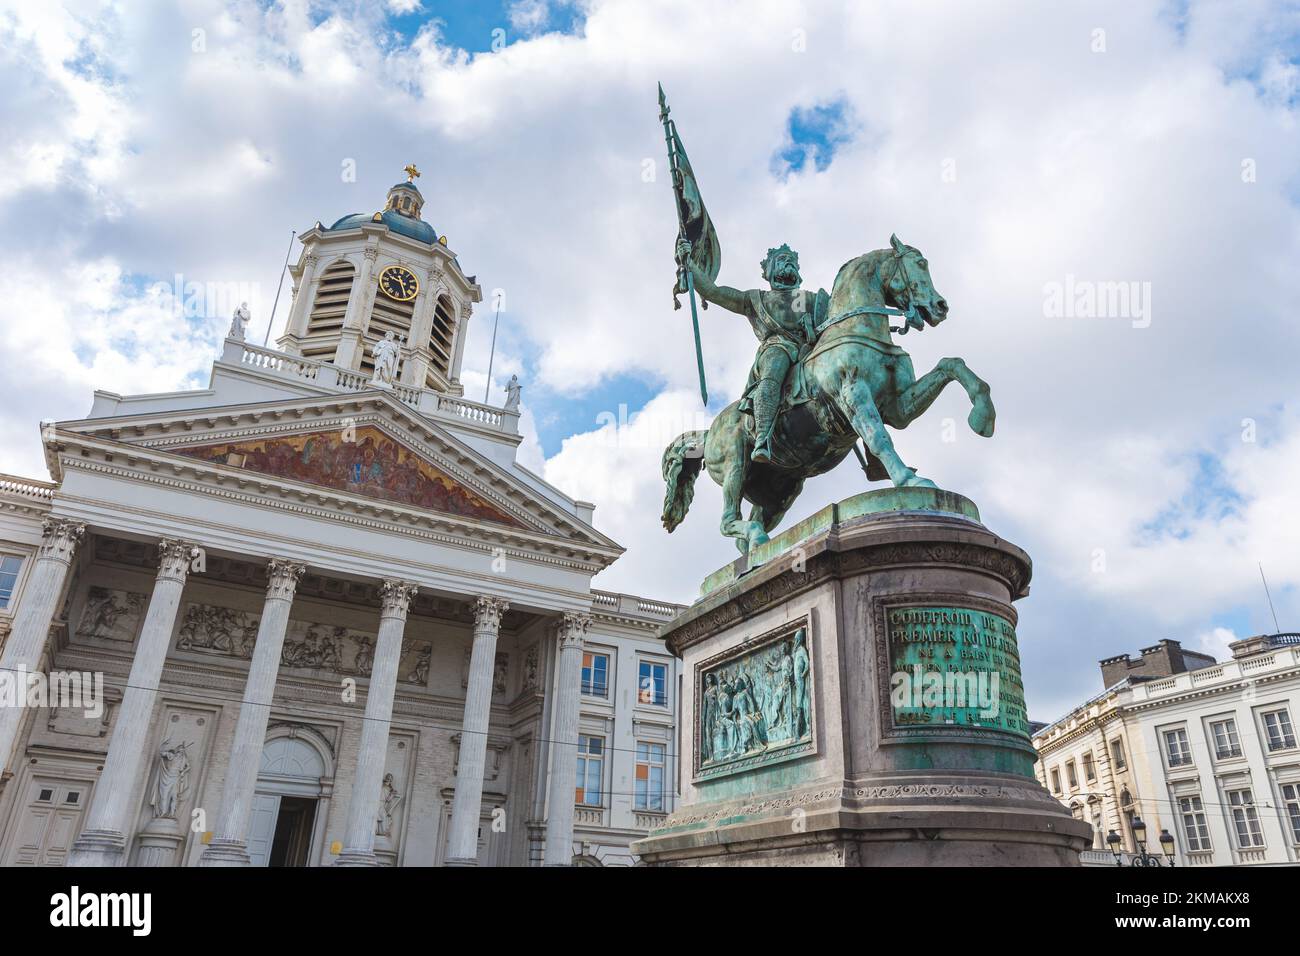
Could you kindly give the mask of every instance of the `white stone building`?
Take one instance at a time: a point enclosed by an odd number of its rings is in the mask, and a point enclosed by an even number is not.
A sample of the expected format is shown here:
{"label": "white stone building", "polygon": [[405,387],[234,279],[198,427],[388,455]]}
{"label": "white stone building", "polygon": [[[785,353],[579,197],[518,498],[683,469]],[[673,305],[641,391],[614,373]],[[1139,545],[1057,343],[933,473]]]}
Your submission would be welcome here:
{"label": "white stone building", "polygon": [[[674,806],[678,669],[656,634],[678,606],[591,589],[591,579],[623,550],[592,527],[593,504],[574,500],[518,464],[518,390],[500,408],[464,400],[458,377],[472,307],[482,290],[421,215],[422,196],[412,183],[399,183],[380,212],[354,215],[303,233],[288,324],[276,350],[247,343],[237,318],[204,390],[128,396],[97,392],[87,417],[42,426],[50,482],[0,478],[0,864],[19,865],[630,864],[628,846]],[[102,697],[67,682],[103,675]]]}
{"label": "white stone building", "polygon": [[1233,658],[1222,663],[1183,650],[1172,640],[1143,650],[1141,659],[1111,658],[1102,662],[1103,674],[1114,681],[1104,692],[1034,735],[1039,780],[1080,818],[1094,824],[1094,848],[1084,853],[1084,863],[1115,865],[1105,839],[1112,831],[1120,835],[1126,855],[1136,851],[1134,819],[1144,823],[1148,853],[1162,856],[1158,838],[1166,829],[1174,839],[1174,863],[1179,866],[1293,865],[1300,861],[1300,752],[1294,725],[1300,710],[1300,634],[1254,637],[1231,645]]}

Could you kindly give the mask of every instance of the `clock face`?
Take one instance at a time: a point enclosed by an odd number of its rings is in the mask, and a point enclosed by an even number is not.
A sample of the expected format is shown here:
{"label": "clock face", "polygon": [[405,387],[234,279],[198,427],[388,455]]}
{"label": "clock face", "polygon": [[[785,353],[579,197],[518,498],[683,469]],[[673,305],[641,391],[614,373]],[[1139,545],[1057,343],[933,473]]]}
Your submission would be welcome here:
{"label": "clock face", "polygon": [[419,291],[419,284],[415,275],[404,267],[391,264],[380,273],[379,286],[388,297],[398,301],[409,301],[415,298]]}

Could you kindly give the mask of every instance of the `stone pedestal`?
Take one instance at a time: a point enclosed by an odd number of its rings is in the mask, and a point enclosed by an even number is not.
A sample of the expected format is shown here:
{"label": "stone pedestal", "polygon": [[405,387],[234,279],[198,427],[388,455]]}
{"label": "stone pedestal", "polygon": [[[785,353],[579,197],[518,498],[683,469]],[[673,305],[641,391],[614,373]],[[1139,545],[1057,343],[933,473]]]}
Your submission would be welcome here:
{"label": "stone pedestal", "polygon": [[169,867],[177,865],[178,852],[185,836],[176,820],[171,818],[155,818],[139,833],[136,865],[142,867]]}
{"label": "stone pedestal", "polygon": [[951,493],[918,488],[867,492],[830,507],[706,580],[702,598],[665,628],[666,645],[682,660],[685,678],[680,729],[683,779],[681,807],[632,850],[650,865],[1076,865],[1091,832],[1036,782],[1019,669],[1013,602],[1028,593],[1029,556],[983,527],[972,502]]}

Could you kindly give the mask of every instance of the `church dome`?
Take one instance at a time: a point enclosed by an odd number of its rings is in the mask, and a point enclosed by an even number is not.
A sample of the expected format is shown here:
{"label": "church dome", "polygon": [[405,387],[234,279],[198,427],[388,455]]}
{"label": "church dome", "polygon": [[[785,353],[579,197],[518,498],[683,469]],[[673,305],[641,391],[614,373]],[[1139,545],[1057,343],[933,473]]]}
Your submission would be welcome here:
{"label": "church dome", "polygon": [[392,209],[388,209],[375,214],[355,213],[342,217],[325,231],[339,231],[358,228],[368,223],[384,222],[392,231],[424,243],[432,245],[438,241],[436,230],[422,219],[404,215]]}
{"label": "church dome", "polygon": [[339,231],[358,228],[368,223],[382,222],[394,232],[430,245],[436,244],[440,240],[435,229],[421,218],[424,198],[412,180],[420,173],[412,165],[407,167],[408,181],[397,183],[389,189],[386,204],[383,210],[374,214],[356,213],[345,216],[336,221],[327,231]]}

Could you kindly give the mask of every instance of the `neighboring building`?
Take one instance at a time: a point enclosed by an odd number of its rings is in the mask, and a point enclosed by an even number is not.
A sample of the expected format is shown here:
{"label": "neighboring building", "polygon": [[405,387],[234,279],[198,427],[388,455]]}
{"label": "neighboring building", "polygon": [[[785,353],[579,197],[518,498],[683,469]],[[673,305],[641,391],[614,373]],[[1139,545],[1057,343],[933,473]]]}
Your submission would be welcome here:
{"label": "neighboring building", "polygon": [[1300,752],[1294,723],[1300,713],[1300,634],[1279,634],[1252,638],[1231,644],[1232,660],[1221,663],[1183,649],[1173,640],[1143,650],[1141,659],[1111,658],[1101,662],[1103,675],[1121,679],[1061,719],[1033,734],[1039,758],[1035,768],[1040,781],[1079,818],[1092,823],[1095,833],[1093,849],[1084,853],[1084,863],[1115,865],[1105,839],[1112,830],[1121,836],[1126,853],[1135,852],[1134,818],[1145,823],[1147,851],[1159,855],[1158,836],[1165,829],[1174,837],[1176,865],[1296,864],[1300,859]]}
{"label": "neighboring building", "polygon": [[[519,394],[513,386],[502,408],[465,400],[458,380],[470,310],[482,290],[421,215],[423,197],[411,182],[394,185],[382,212],[350,216],[303,233],[288,324],[277,351],[244,341],[244,316],[236,317],[206,389],[129,397],[97,391],[89,416],[41,429],[52,482],[0,477],[0,864],[170,865],[487,864],[631,864],[628,846],[671,809],[678,789],[674,726],[679,707],[677,663],[655,635],[680,606],[591,589],[591,579],[623,550],[592,527],[593,505],[571,499],[517,463]],[[103,675],[105,707],[87,712],[85,693],[13,707],[14,692],[81,674]]]}

